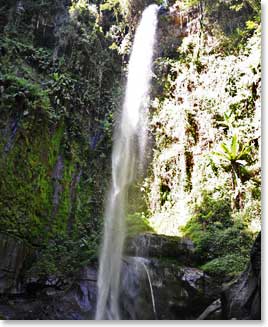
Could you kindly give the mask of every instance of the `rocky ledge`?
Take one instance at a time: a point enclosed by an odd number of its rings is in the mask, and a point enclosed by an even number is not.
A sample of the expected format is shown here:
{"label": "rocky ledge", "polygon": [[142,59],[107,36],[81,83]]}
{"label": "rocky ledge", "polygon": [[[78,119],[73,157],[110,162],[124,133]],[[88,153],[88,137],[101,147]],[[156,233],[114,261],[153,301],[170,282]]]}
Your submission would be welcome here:
{"label": "rocky ledge", "polygon": [[128,239],[126,240],[125,254],[129,256],[136,256],[148,258],[156,257],[159,258],[175,258],[185,265],[194,266],[199,259],[195,253],[193,242],[187,238],[183,238],[171,236],[161,235],[150,233],[144,233]]}
{"label": "rocky ledge", "polygon": [[[214,279],[195,267],[195,257],[193,244],[189,240],[152,234],[144,234],[128,240],[126,247],[126,254],[123,260],[120,301],[122,319],[150,320],[159,319],[171,320],[220,319],[260,319],[260,235],[256,240],[251,255],[251,261],[246,271],[235,281],[222,290],[222,286]],[[35,279],[23,279],[24,264],[29,250],[22,241],[3,236],[0,243],[1,266],[0,319],[48,319],[75,320],[94,319],[96,307],[97,285],[97,267],[93,265],[85,267],[76,273],[74,278],[67,284],[61,284],[50,276],[46,281]],[[13,259],[12,264],[6,256],[21,253],[20,259]],[[16,273],[2,274],[7,266]],[[12,243],[13,252],[7,251]],[[21,287],[12,287],[19,284]]]}
{"label": "rocky ledge", "polygon": [[198,319],[205,320],[219,319],[234,320],[261,320],[261,233],[259,233],[251,250],[250,261],[245,271],[239,276],[228,284],[224,286],[220,298],[215,301],[200,315]]}

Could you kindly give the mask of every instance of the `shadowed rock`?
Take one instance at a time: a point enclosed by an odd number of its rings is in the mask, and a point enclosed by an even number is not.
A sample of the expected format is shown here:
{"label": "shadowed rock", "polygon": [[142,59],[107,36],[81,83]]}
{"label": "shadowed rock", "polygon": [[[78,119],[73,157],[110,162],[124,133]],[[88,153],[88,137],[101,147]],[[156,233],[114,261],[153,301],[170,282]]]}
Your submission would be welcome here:
{"label": "shadowed rock", "polygon": [[180,261],[173,260],[173,261],[157,259],[150,259],[139,257],[125,257],[122,273],[121,300],[122,315],[123,319],[139,320],[174,320],[178,319],[191,320],[196,319],[206,307],[210,303],[216,299],[219,295],[221,290],[209,276],[199,269],[186,267],[182,266]]}
{"label": "shadowed rock", "polygon": [[226,288],[222,295],[223,313],[226,319],[251,320],[261,320],[261,233],[259,233],[252,248],[251,253],[250,261],[246,270],[240,276],[236,281]]}
{"label": "shadowed rock", "polygon": [[14,238],[4,234],[0,234],[0,294],[6,293],[13,294],[20,293],[22,289],[22,276],[24,267],[26,262],[30,257],[34,250],[25,242],[19,239]]}
{"label": "shadowed rock", "polygon": [[126,255],[145,257],[167,257],[180,259],[181,263],[194,265],[194,263],[198,260],[194,250],[194,246],[191,240],[184,238],[163,235],[159,235],[151,233],[145,233],[128,239],[126,243],[126,247],[125,251]]}
{"label": "shadowed rock", "polygon": [[252,248],[251,252],[250,261],[246,270],[233,281],[224,287],[220,298],[215,301],[205,309],[198,319],[201,320],[213,320],[217,319],[236,320],[261,320],[261,233],[259,233]]}

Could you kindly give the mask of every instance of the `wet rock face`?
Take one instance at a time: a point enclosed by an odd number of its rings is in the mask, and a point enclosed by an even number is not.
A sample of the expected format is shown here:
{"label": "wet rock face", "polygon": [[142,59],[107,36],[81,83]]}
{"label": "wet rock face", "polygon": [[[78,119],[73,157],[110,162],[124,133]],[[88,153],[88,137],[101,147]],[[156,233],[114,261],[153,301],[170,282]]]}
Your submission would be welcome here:
{"label": "wet rock face", "polygon": [[127,240],[125,253],[127,255],[143,257],[168,257],[175,258],[181,261],[182,263],[194,265],[194,264],[198,258],[197,257],[194,250],[194,246],[191,240],[184,238],[153,234],[142,234],[135,237]]}
{"label": "wet rock face", "polygon": [[221,289],[213,280],[201,270],[193,267],[197,265],[198,259],[195,253],[193,244],[189,239],[159,235],[149,233],[139,235],[133,238],[128,239],[126,243],[126,252],[127,256],[124,261],[122,275],[122,292],[121,297],[122,316],[126,319],[148,320],[155,319],[164,319],[168,320],[183,319],[197,319],[198,317],[208,305],[219,297]]}
{"label": "wet rock face", "polygon": [[[201,270],[190,265],[186,266],[183,260],[177,259],[185,250],[189,255],[194,252],[191,242],[176,238],[172,238],[150,234],[145,234],[133,239],[128,246],[128,251],[133,253],[136,243],[136,251],[142,251],[139,247],[142,243],[146,257],[136,256],[125,256],[123,260],[120,300],[121,314],[121,319],[142,320],[181,320],[246,319],[260,319],[261,266],[260,255],[261,238],[259,234],[252,249],[251,261],[247,269],[237,280],[222,291],[220,284]],[[6,291],[0,295],[0,317],[4,319],[56,319],[77,320],[94,319],[96,310],[97,288],[97,267],[91,266],[85,267],[77,273],[70,283],[62,284],[56,279],[51,277],[42,282],[34,277],[23,281],[22,275],[23,267],[27,252],[25,245],[18,241],[2,235],[0,253],[3,259],[0,263],[1,279],[1,287]],[[173,256],[165,256],[168,247]],[[148,253],[153,253],[155,257],[148,257]],[[11,294],[16,290],[17,294]]]}
{"label": "wet rock face", "polygon": [[261,320],[261,233],[259,233],[252,248],[250,262],[246,270],[236,281],[226,288],[222,295],[222,306],[224,316],[228,319],[249,320]]}
{"label": "wet rock face", "polygon": [[[193,246],[190,241],[172,237],[159,236],[152,234],[144,234],[132,240],[128,247],[129,252],[142,251],[141,244],[144,248],[144,254],[148,257],[125,256],[123,260],[120,300],[121,314],[122,319],[152,320],[159,319],[196,319],[210,303],[219,297],[219,290],[211,278],[198,269],[184,265],[185,256],[194,252]],[[5,319],[60,319],[75,320],[94,319],[96,310],[97,288],[97,268],[93,266],[88,266],[79,271],[71,281],[64,283],[51,276],[45,280],[41,280],[32,276],[24,280],[22,293],[12,296],[8,294],[0,296],[0,315]],[[173,256],[167,256],[170,252]],[[152,253],[154,257],[149,258]]]}
{"label": "wet rock face", "polygon": [[[199,269],[190,266],[186,266],[183,260],[178,259],[182,254],[191,256],[194,252],[191,242],[177,238],[172,238],[150,234],[143,234],[129,241],[128,252],[133,254],[142,251],[142,244],[145,257],[137,256],[125,256],[123,260],[120,300],[121,314],[122,319],[141,320],[192,320],[199,319],[203,320],[224,319],[260,319],[260,296],[261,288],[260,279],[261,271],[260,252],[261,238],[259,234],[252,249],[251,261],[247,269],[237,280],[222,291],[219,283]],[[96,309],[97,289],[97,268],[93,266],[85,267],[77,273],[71,283],[61,283],[55,278],[51,277],[41,281],[33,277],[23,280],[23,268],[30,251],[22,241],[13,239],[1,234],[0,253],[1,257],[0,268],[1,275],[0,314],[1,319],[56,319],[77,320],[94,319]],[[167,256],[167,248],[173,256]],[[154,253],[154,258],[148,255]]]}
{"label": "wet rock face", "polygon": [[[96,268],[92,267],[84,267],[78,274],[74,282],[68,291],[64,292],[60,298],[60,302],[57,298],[56,294],[52,296],[53,301],[49,309],[49,319],[57,319],[80,320],[89,320],[94,319],[96,307],[97,291],[97,272]],[[46,319],[45,317],[42,319]]]}
{"label": "wet rock face", "polygon": [[32,275],[26,272],[30,265],[30,260],[34,255],[34,249],[20,239],[13,238],[7,235],[0,234],[0,319],[5,319],[9,320],[18,319],[28,319],[32,320],[37,319],[68,319],[73,320],[94,319],[96,302],[97,286],[97,271],[96,267],[86,267],[78,272],[72,280],[62,280],[54,276],[49,276],[46,278]]}
{"label": "wet rock face", "polygon": [[50,287],[44,288],[44,285],[40,285],[39,290],[36,290],[34,295],[27,292],[14,297],[6,295],[4,296],[0,296],[0,318],[11,320],[15,319],[18,320],[62,320],[85,320],[94,319],[96,302],[97,284],[97,270],[93,267],[84,267],[77,275],[71,286],[68,288],[62,289],[54,285]]}
{"label": "wet rock face", "polygon": [[150,320],[158,319],[162,320],[189,319],[196,319],[206,307],[210,303],[218,297],[220,290],[215,284],[211,278],[198,269],[180,266],[179,262],[174,261],[172,262],[155,259],[151,260],[139,257],[126,257],[124,262],[122,276],[122,293],[120,297],[123,319]]}
{"label": "wet rock face", "polygon": [[33,252],[32,248],[20,239],[16,239],[4,234],[0,234],[0,294],[7,293],[12,294],[20,293],[22,290],[22,276],[24,268],[27,262],[30,258]]}

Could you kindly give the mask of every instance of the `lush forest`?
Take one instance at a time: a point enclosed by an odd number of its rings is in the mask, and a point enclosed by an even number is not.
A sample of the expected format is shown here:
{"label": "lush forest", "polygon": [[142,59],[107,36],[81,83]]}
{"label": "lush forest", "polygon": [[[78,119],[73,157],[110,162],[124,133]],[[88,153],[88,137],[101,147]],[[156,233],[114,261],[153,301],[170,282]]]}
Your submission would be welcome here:
{"label": "lush forest", "polygon": [[[152,282],[151,295],[159,293],[154,316],[144,303],[151,301],[149,293],[141,293],[136,315],[132,315],[130,293],[123,288],[120,298],[124,319],[197,319],[211,303],[219,305],[202,319],[260,319],[260,241],[261,219],[261,5],[259,0],[172,0],[168,2],[145,0],[0,0],[0,258],[0,319],[94,319],[96,300],[96,274],[103,232],[105,203],[112,176],[111,158],[114,139],[124,99],[128,65],[135,32],[144,8],[154,2],[161,6],[158,21],[149,104],[149,146],[146,155],[146,170],[129,189],[126,219],[126,255],[132,257],[133,247],[149,259],[148,268]],[[128,265],[124,272],[125,279],[134,277]],[[165,287],[157,286],[160,282],[157,278],[168,281]],[[150,312],[138,315],[141,308]],[[240,290],[248,283],[251,288]],[[82,300],[74,299],[78,293]]]}

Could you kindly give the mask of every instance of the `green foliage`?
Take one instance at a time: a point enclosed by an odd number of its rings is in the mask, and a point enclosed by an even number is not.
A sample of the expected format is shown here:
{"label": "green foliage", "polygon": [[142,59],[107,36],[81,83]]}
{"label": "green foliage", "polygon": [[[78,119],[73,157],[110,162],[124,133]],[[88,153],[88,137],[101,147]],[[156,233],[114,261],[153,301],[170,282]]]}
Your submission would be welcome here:
{"label": "green foliage", "polygon": [[[195,206],[194,211],[194,215],[192,220],[201,226],[202,230],[206,230],[209,226],[216,223],[219,228],[224,228],[228,227],[232,224],[231,213],[231,207],[228,198],[218,198],[214,199],[211,195],[204,191],[201,203]],[[191,224],[189,221],[189,225],[186,224],[185,231],[187,234],[187,231],[191,233]]]}
{"label": "green foliage", "polygon": [[71,239],[63,234],[57,234],[38,252],[38,259],[31,268],[28,273],[41,277],[55,275],[59,278],[65,279],[67,277],[72,277],[73,273],[92,261],[96,261],[98,242],[94,233],[90,235],[81,235],[81,238]]}
{"label": "green foliage", "polygon": [[[1,14],[0,30],[1,34],[0,81],[0,178],[0,230],[26,239],[38,249],[39,257],[31,268],[40,275],[55,274],[59,276],[67,275],[84,264],[96,260],[102,222],[103,201],[109,178],[109,161],[112,141],[111,137],[114,118],[113,113],[117,108],[121,94],[121,62],[119,56],[109,48],[113,40],[104,34],[99,23],[98,0],[95,5],[85,1],[73,1],[69,9],[65,10],[61,1],[42,0],[35,1],[27,0],[16,10],[16,5],[9,2],[0,8]],[[58,16],[63,17],[62,25],[58,26]],[[65,20],[64,14],[69,15],[69,19]],[[62,159],[58,168],[59,157]]]}
{"label": "green foliage", "polygon": [[249,160],[249,156],[251,149],[252,148],[248,145],[242,144],[242,143],[238,141],[238,138],[236,134],[234,134],[231,139],[230,144],[228,144],[225,142],[221,143],[220,146],[222,150],[222,152],[215,152],[213,153],[219,156],[228,163],[232,164],[237,163],[242,165],[246,164],[246,161]]}
{"label": "green foliage", "polygon": [[109,11],[113,11],[115,14],[117,21],[119,17],[118,17],[121,12],[122,15],[122,12],[126,12],[127,8],[124,8],[122,0],[108,0],[106,1],[100,5],[100,10],[103,11],[107,10]]}
{"label": "green foliage", "polygon": [[[238,0],[223,1],[205,0],[199,2],[203,3],[203,8],[208,20],[207,24],[213,24],[214,33],[218,33],[218,37],[221,45],[221,52],[227,54],[234,53],[238,54],[240,50],[245,48],[246,43],[253,33],[258,27],[260,23],[261,13],[261,1],[257,0],[238,1]],[[249,22],[255,22],[253,24]]]}
{"label": "green foliage", "polygon": [[[53,274],[63,276],[72,272],[74,268],[96,259],[102,224],[103,198],[108,185],[113,126],[122,94],[121,81],[122,58],[117,53],[127,54],[130,48],[132,33],[142,10],[151,1],[95,0],[90,3],[84,0],[74,0],[66,12],[60,1],[44,0],[25,0],[18,8],[9,0],[0,8],[1,56],[0,93],[0,180],[0,230],[20,236],[36,246],[39,251],[39,260],[31,269],[42,275]],[[216,274],[232,274],[242,270],[242,258],[246,261],[251,243],[251,234],[248,229],[260,214],[260,167],[258,153],[260,135],[257,115],[260,104],[260,64],[258,56],[260,47],[260,6],[258,1],[201,1],[191,0],[179,5],[182,10],[198,5],[203,11],[200,33],[194,33],[184,38],[181,46],[172,58],[159,58],[156,63],[158,94],[152,107],[151,131],[155,138],[155,146],[150,174],[144,187],[150,212],[154,216],[149,218],[143,199],[137,199],[136,189],[129,193],[131,212],[126,221],[129,235],[152,231],[152,221],[166,233],[177,233],[177,226],[185,223],[197,198],[203,198],[193,209],[193,215],[182,232],[193,239],[207,271]],[[234,212],[231,207],[232,188],[230,184],[232,177],[236,190],[241,179],[239,190],[243,205]],[[60,27],[54,22],[61,14],[70,16]],[[55,175],[56,166],[60,156],[63,163],[62,170]],[[217,146],[221,146],[221,152],[215,153]]]}
{"label": "green foliage", "polygon": [[[260,190],[259,170],[260,164],[259,150],[260,142],[260,75],[260,33],[258,20],[254,18],[255,12],[244,3],[237,1],[209,1],[202,1],[203,15],[201,21],[202,29],[183,38],[175,56],[158,58],[155,64],[156,77],[154,87],[158,92],[152,103],[151,131],[154,136],[154,154],[149,177],[146,181],[146,190],[154,227],[162,232],[173,233],[167,226],[182,226],[195,215],[198,222],[192,224],[193,231],[201,237],[209,223],[232,225],[232,218],[236,211],[242,213],[244,209],[256,205],[256,196]],[[233,33],[238,25],[244,32],[248,19],[256,23],[256,30],[245,31],[243,43],[240,36],[236,39],[241,41],[241,48],[232,41]],[[216,201],[212,202],[210,198],[200,202],[205,210],[193,208],[194,204],[202,198],[206,192]],[[184,6],[178,1],[179,9]]]}
{"label": "green foliage", "polygon": [[213,152],[213,154],[219,157],[225,170],[231,172],[232,183],[232,187],[234,192],[233,206],[238,209],[242,207],[241,196],[241,183],[246,180],[250,178],[250,175],[246,168],[246,166],[250,165],[253,161],[252,152],[251,146],[238,141],[238,138],[236,134],[234,134],[229,142],[224,142],[220,144],[221,152]]}
{"label": "green foliage", "polygon": [[205,272],[212,276],[220,277],[225,276],[232,277],[237,275],[243,271],[244,271],[248,263],[249,257],[235,254],[229,254],[222,257],[217,258],[210,261],[202,266],[201,267]]}
{"label": "green foliage", "polygon": [[0,76],[0,86],[2,87],[1,92],[2,93],[0,106],[2,107],[5,112],[12,110],[13,106],[18,106],[18,111],[23,111],[24,108],[25,111],[19,113],[25,116],[29,114],[33,110],[40,108],[43,110],[48,111],[50,110],[50,105],[47,92],[43,91],[38,84],[29,82],[28,80],[16,76],[11,74],[5,74]]}
{"label": "green foliage", "polygon": [[235,219],[231,214],[231,209],[227,199],[213,199],[210,195],[205,194],[202,201],[195,209],[195,214],[182,229],[183,235],[192,239],[196,247],[196,251],[200,256],[203,263],[202,268],[209,273],[223,277],[229,275],[240,272],[243,270],[248,259],[253,240],[253,233],[248,230],[246,220],[236,215]]}
{"label": "green foliage", "polygon": [[144,213],[133,213],[135,214],[130,214],[127,216],[126,223],[127,234],[130,236],[134,236],[142,233],[149,232],[154,232],[153,228],[151,227],[147,217],[146,217]]}

